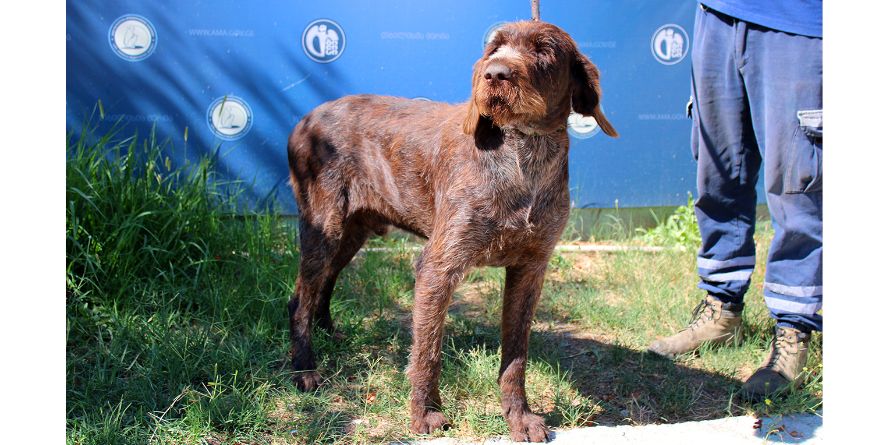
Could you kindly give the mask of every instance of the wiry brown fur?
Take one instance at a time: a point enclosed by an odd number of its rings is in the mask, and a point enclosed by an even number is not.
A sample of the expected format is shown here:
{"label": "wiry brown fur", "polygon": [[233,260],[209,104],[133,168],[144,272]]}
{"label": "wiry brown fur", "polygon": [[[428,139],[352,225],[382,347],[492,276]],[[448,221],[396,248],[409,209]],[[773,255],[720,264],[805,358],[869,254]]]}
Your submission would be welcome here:
{"label": "wiry brown fur", "polygon": [[[332,331],[329,302],[337,275],[372,233],[383,233],[392,225],[429,239],[416,265],[413,342],[408,371],[411,384],[411,430],[416,433],[428,433],[445,424],[438,387],[444,319],[453,292],[469,268],[484,265],[506,267],[502,328],[502,361],[499,375],[503,412],[514,440],[544,441],[549,435],[541,417],[529,412],[524,386],[529,331],[549,258],[566,223],[569,209],[566,120],[571,109],[595,117],[602,130],[610,136],[618,135],[600,110],[599,73],[566,33],[554,25],[537,22],[518,22],[503,27],[474,66],[471,100],[455,105],[372,95],[349,96],[319,106],[298,124],[290,136],[288,150],[293,188],[301,213],[300,225],[301,261],[295,292],[289,304],[293,367],[299,388],[310,390],[321,384],[311,348],[312,321]],[[504,79],[488,75],[494,64],[504,65],[510,74]]]}

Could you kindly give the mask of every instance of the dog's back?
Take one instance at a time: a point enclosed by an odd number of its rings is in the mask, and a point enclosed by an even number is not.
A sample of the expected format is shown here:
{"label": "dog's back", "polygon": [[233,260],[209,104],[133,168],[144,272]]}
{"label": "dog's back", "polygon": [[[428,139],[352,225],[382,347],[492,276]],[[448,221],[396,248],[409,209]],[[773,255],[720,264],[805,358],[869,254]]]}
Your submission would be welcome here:
{"label": "dog's back", "polygon": [[[302,119],[289,138],[288,150],[291,179],[301,214],[321,225],[332,219],[342,220],[357,212],[373,212],[402,228],[425,237],[429,234],[434,206],[434,182],[440,179],[434,174],[450,153],[439,151],[455,145],[444,141],[445,127],[460,128],[464,106],[387,96],[355,95],[322,104]],[[464,135],[458,132],[448,132],[464,139]]]}

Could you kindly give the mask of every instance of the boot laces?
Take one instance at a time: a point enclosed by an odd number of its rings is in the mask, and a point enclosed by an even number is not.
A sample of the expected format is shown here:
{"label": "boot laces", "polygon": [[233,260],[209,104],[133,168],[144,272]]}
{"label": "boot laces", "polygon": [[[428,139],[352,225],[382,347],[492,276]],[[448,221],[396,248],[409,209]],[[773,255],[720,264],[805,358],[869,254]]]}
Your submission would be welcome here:
{"label": "boot laces", "polygon": [[706,298],[700,301],[697,306],[693,309],[692,316],[688,325],[684,330],[694,329],[703,321],[710,321],[714,320],[714,311],[713,304]]}
{"label": "boot laces", "polygon": [[777,329],[775,338],[773,341],[773,351],[769,361],[763,366],[765,368],[777,371],[783,367],[782,361],[787,358],[787,355],[794,354],[788,349],[798,340],[793,336],[789,336],[789,331],[782,329]]}

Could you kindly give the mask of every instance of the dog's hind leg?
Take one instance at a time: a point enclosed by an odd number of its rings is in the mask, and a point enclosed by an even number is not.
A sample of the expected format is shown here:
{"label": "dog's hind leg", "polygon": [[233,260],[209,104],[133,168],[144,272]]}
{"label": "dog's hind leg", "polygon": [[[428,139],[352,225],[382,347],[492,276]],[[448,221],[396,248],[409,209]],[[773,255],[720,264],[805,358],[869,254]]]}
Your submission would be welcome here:
{"label": "dog's hind leg", "polygon": [[322,381],[316,370],[316,364],[311,343],[312,320],[323,298],[323,292],[332,271],[332,266],[335,255],[341,243],[341,235],[324,233],[323,229],[302,219],[300,223],[300,234],[301,256],[295,290],[288,305],[289,313],[292,367],[295,372],[294,381],[300,390],[314,390]]}
{"label": "dog's hind leg", "polygon": [[332,336],[335,331],[330,311],[330,304],[336,281],[342,269],[347,265],[369,237],[376,230],[369,226],[361,219],[354,219],[345,225],[343,235],[336,253],[331,263],[329,273],[325,280],[321,293],[321,297],[315,312],[315,321],[319,327]]}
{"label": "dog's hind leg", "polygon": [[502,358],[499,374],[499,381],[503,414],[509,426],[511,439],[516,442],[538,442],[547,441],[549,434],[542,417],[532,413],[527,402],[525,390],[525,371],[527,362],[529,334],[532,320],[542,287],[547,261],[529,265],[507,267],[502,314]]}

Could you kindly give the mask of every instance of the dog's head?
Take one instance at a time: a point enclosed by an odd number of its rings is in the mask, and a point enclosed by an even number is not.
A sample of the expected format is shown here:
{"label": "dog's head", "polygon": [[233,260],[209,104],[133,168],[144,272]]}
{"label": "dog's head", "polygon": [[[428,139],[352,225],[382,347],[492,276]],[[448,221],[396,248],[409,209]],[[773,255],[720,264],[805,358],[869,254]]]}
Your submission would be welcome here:
{"label": "dog's head", "polygon": [[542,22],[522,21],[505,25],[497,31],[486,47],[483,56],[474,64],[473,75],[472,96],[469,102],[469,111],[463,126],[465,134],[474,135],[479,125],[511,126],[531,129],[535,132],[544,133],[561,128],[565,123],[571,110],[586,116],[593,116],[603,132],[617,138],[617,132],[604,116],[600,107],[601,92],[598,69],[588,58],[581,54],[572,38],[557,26]]}

